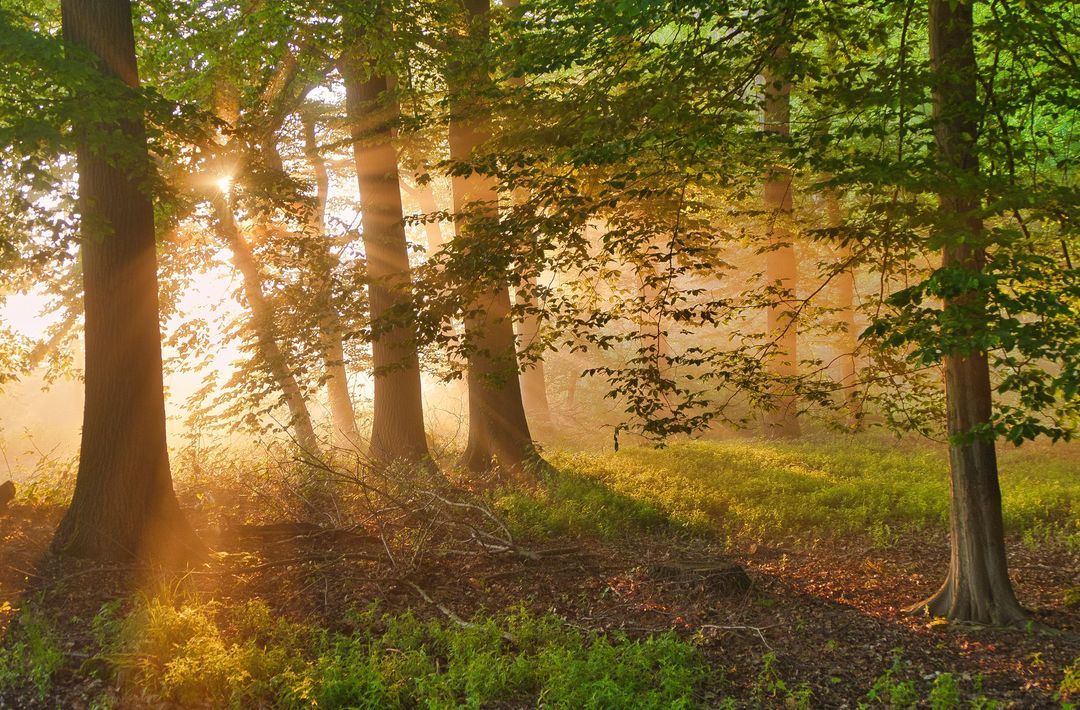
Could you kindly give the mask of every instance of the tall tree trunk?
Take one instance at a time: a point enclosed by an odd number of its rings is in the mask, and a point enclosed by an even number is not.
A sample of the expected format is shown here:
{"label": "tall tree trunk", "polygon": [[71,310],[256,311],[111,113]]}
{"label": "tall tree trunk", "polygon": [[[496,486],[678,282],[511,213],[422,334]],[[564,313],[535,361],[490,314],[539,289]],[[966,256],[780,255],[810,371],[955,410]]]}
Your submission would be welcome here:
{"label": "tall tree trunk", "polygon": [[273,320],[273,311],[263,292],[263,280],[257,261],[250,248],[237,226],[228,194],[223,193],[212,200],[218,231],[233,255],[233,264],[241,274],[243,290],[250,312],[250,325],[256,337],[256,343],[263,361],[281,392],[290,413],[290,426],[294,432],[297,444],[308,454],[316,454],[320,448],[305,397],[276,338],[276,330]]}
{"label": "tall tree trunk", "polygon": [[319,250],[313,257],[320,309],[319,324],[325,371],[324,380],[331,415],[332,441],[336,447],[350,449],[356,448],[360,440],[349,384],[342,337],[342,326],[334,305],[331,291],[333,282],[331,273],[336,261],[326,242],[325,214],[329,191],[329,177],[325,161],[318,148],[314,118],[305,116],[303,123],[306,156],[313,169],[316,181],[316,202],[308,224]]}
{"label": "tall tree trunk", "polygon": [[[912,610],[928,610],[931,614],[957,620],[1003,625],[1021,623],[1027,616],[1016,599],[1008,575],[995,447],[992,439],[972,435],[973,430],[990,422],[992,411],[992,394],[987,354],[974,348],[954,350],[944,358],[948,432],[950,437],[950,515],[951,551],[948,575],[940,590]],[[933,110],[938,157],[946,171],[939,194],[942,228],[950,232],[943,251],[943,267],[978,273],[986,266],[977,189],[971,187],[979,173],[976,139],[981,108],[977,96],[977,67],[973,44],[972,0],[929,0],[930,58],[934,73]],[[970,336],[977,336],[986,305],[982,295],[974,291],[947,300],[945,306],[965,313],[973,321]]]}
{"label": "tall tree trunk", "polygon": [[362,82],[362,70],[355,58],[345,63],[346,98],[359,186],[372,327],[372,357],[374,372],[374,409],[371,440],[371,456],[384,464],[400,459],[423,460],[430,457],[425,433],[420,371],[415,334],[412,328],[399,324],[384,326],[385,318],[402,318],[398,311],[411,300],[412,279],[404,221],[396,150],[392,143],[392,122],[397,116],[397,103],[386,96],[388,85],[386,76],[376,74]]}
{"label": "tall tree trunk", "polygon": [[[468,358],[469,426],[468,441],[462,464],[470,470],[480,472],[490,469],[493,463],[511,473],[528,475],[529,465],[539,462],[522,403],[508,285],[503,282],[476,296],[464,321],[466,336],[471,345]],[[452,160],[467,160],[475,148],[489,139],[488,129],[470,101],[464,98],[470,88],[464,85],[489,82],[487,67],[473,61],[469,66],[456,66],[448,74],[453,112],[449,128],[450,155]],[[491,210],[497,210],[498,196],[494,182],[490,178],[475,175],[467,177],[455,176],[452,181],[454,209],[459,216],[472,201],[484,204]],[[490,0],[464,0],[463,4],[473,32],[479,33],[482,40],[487,34],[487,14],[490,9]],[[463,220],[459,218],[455,223],[456,236],[461,239]]]}
{"label": "tall tree trunk", "polygon": [[[840,359],[840,384],[844,389],[848,425],[854,430],[861,428],[861,402],[856,387],[858,379],[858,363],[857,359],[858,337],[855,315],[855,268],[850,266],[836,276],[837,302],[838,316],[842,329],[838,336],[837,348]],[[830,189],[825,194],[828,224],[831,229],[838,229],[843,225],[843,221],[839,198],[835,191]],[[841,262],[846,263],[851,261],[851,250],[848,245],[840,247],[838,256]]]}
{"label": "tall tree trunk", "polygon": [[[79,126],[78,162],[85,314],[85,404],[78,474],[72,502],[56,532],[52,548],[61,553],[111,560],[137,559],[173,563],[188,559],[203,549],[181,512],[172,485],[166,436],[153,205],[144,191],[149,168],[142,117],[133,112],[112,122]],[[63,38],[68,47],[87,50],[98,58],[99,70],[135,88],[138,83],[130,0],[62,1]],[[111,134],[124,151],[121,157],[100,155],[87,136],[95,133]]]}
{"label": "tall tree trunk", "polygon": [[[775,285],[788,294],[782,301],[771,304],[767,310],[767,334],[777,346],[769,365],[771,374],[779,380],[776,407],[765,414],[765,435],[772,437],[796,438],[800,433],[796,398],[790,390],[794,379],[798,376],[797,326],[793,318],[794,305],[789,302],[796,298],[798,268],[789,227],[793,209],[791,170],[785,166],[773,165],[764,184],[763,199],[768,215],[767,232],[769,250],[766,256],[766,276],[768,283]],[[790,133],[790,82],[770,66],[764,72],[763,130],[785,136]],[[787,56],[787,49],[781,48],[775,52],[774,59],[782,62]]]}

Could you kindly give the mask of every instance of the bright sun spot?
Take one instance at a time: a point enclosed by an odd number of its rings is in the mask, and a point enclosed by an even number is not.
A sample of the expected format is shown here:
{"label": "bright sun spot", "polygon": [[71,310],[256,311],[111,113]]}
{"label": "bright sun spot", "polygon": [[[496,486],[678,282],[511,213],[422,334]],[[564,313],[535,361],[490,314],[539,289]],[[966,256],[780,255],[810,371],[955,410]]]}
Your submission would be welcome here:
{"label": "bright sun spot", "polygon": [[233,177],[228,175],[223,175],[216,180],[216,184],[219,189],[222,193],[226,193],[230,191],[232,185]]}

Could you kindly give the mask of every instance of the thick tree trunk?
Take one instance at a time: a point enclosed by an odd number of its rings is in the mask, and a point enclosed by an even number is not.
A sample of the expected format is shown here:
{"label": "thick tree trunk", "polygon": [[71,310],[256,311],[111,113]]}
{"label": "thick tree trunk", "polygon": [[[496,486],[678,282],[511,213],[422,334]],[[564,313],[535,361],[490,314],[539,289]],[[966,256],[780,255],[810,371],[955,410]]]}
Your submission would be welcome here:
{"label": "thick tree trunk", "polygon": [[379,99],[386,100],[387,77],[378,75],[361,82],[361,67],[351,60],[345,67],[346,96],[361,202],[363,236],[369,282],[369,299],[372,328],[372,357],[374,372],[374,409],[370,453],[377,462],[388,463],[399,459],[420,460],[429,459],[424,423],[420,370],[415,334],[411,328],[402,324],[384,325],[385,318],[400,319],[403,314],[395,313],[411,300],[412,279],[404,223],[396,149],[392,143],[392,123],[397,113],[396,102],[390,101],[380,107]]}
{"label": "thick tree trunk", "polygon": [[[946,581],[936,594],[911,609],[956,620],[1003,625],[1022,623],[1027,616],[1016,599],[1008,575],[995,447],[991,439],[972,435],[972,431],[989,423],[992,413],[992,394],[987,354],[974,349],[952,351],[945,359],[948,431],[950,438],[950,563]],[[977,191],[963,187],[979,175],[975,143],[980,109],[977,94],[977,67],[973,46],[972,4],[970,0],[929,0],[930,57],[935,76],[933,110],[939,159],[948,172],[943,183],[950,186],[939,193],[942,229],[950,231],[943,253],[943,267],[979,273],[985,266],[985,253],[979,245],[983,234]],[[978,293],[972,292],[946,301],[946,307],[963,311],[972,320],[971,335],[975,337],[985,303]]]}
{"label": "thick tree trunk", "polygon": [[[857,324],[855,318],[856,309],[855,298],[855,268],[850,266],[836,276],[838,318],[842,328],[838,337],[837,348],[840,361],[840,374],[839,383],[844,389],[848,424],[854,431],[862,427],[861,402],[856,386],[858,379],[858,362],[857,358],[858,340]],[[825,195],[828,223],[830,228],[837,229],[841,227],[843,222],[839,199],[835,191],[829,190]],[[845,245],[840,248],[838,256],[841,262],[849,262],[851,258],[850,246]]]}
{"label": "thick tree trunk", "polygon": [[[508,284],[494,286],[476,296],[464,321],[465,332],[471,347],[468,358],[469,428],[468,441],[462,464],[471,471],[482,472],[491,468],[493,463],[513,474],[528,475],[530,466],[540,461],[531,436],[522,401]],[[449,128],[450,155],[453,160],[464,160],[488,138],[488,130],[474,108],[461,98],[469,92],[464,81],[487,82],[487,67],[474,65],[469,67],[455,67],[448,77],[454,112]],[[455,214],[461,215],[469,204],[475,202],[487,205],[489,210],[497,210],[498,197],[494,183],[488,178],[474,175],[469,177],[454,176],[452,183]],[[473,31],[486,32],[486,16],[490,9],[490,0],[463,0]],[[456,238],[461,238],[467,221],[460,218],[455,221]]]}
{"label": "thick tree trunk", "polygon": [[331,416],[332,442],[337,448],[355,449],[360,441],[352,399],[349,388],[347,367],[345,361],[341,322],[335,309],[331,292],[333,280],[331,273],[336,261],[326,242],[325,214],[329,191],[329,177],[326,164],[318,148],[314,120],[306,116],[303,123],[306,156],[313,169],[316,181],[316,202],[308,225],[319,251],[313,257],[320,309],[319,324],[325,371],[324,380]]}
{"label": "thick tree trunk", "polygon": [[[117,118],[115,123],[79,126],[81,134],[110,133],[125,151],[120,157],[99,155],[88,138],[80,139],[77,151],[85,313],[85,406],[78,474],[72,502],[57,530],[52,547],[60,553],[110,560],[147,560],[171,564],[187,560],[204,551],[181,512],[172,487],[166,437],[153,206],[144,188],[149,169],[142,118],[134,114]],[[130,0],[62,1],[62,24],[66,45],[88,50],[99,59],[99,69],[133,87],[138,85]]]}
{"label": "thick tree trunk", "polygon": [[281,392],[290,413],[290,426],[294,433],[297,445],[306,453],[314,455],[319,451],[319,442],[314,430],[313,421],[303,393],[276,338],[276,330],[273,320],[273,311],[262,290],[263,279],[257,262],[249,246],[237,226],[228,195],[223,193],[214,199],[213,205],[219,233],[232,253],[234,265],[241,274],[243,291],[250,313],[250,324],[256,338],[256,343],[263,361]]}
{"label": "thick tree trunk", "polygon": [[[767,334],[777,346],[769,365],[771,374],[779,380],[775,408],[765,414],[765,433],[768,437],[799,437],[798,403],[791,389],[798,372],[797,327],[793,315],[798,273],[796,257],[789,227],[793,209],[791,170],[776,164],[771,168],[763,189],[764,206],[768,212],[767,235],[770,249],[766,256],[766,280],[790,295],[767,307]],[[765,131],[787,136],[790,131],[790,83],[771,69],[765,69],[764,78],[763,127]],[[787,56],[786,49],[776,51],[775,57],[781,61]]]}

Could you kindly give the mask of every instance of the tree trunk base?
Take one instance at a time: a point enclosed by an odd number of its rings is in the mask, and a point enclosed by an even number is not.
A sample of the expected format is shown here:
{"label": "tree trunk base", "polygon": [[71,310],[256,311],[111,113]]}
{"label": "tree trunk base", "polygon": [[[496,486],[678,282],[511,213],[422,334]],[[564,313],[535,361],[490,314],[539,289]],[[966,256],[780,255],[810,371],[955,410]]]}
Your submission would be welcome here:
{"label": "tree trunk base", "polygon": [[951,621],[1003,627],[1026,627],[1030,622],[1029,614],[1018,604],[1011,592],[1007,594],[979,593],[970,589],[958,589],[953,580],[949,578],[935,594],[920,602],[905,609],[905,613],[946,619]]}
{"label": "tree trunk base", "polygon": [[520,453],[515,452],[511,455],[505,452],[501,455],[493,453],[484,446],[469,445],[458,463],[459,467],[473,473],[482,474],[495,472],[494,483],[509,483],[514,485],[531,487],[536,485],[541,477],[553,471],[553,467],[547,463],[536,449],[530,446],[531,451]]}
{"label": "tree trunk base", "polygon": [[[110,524],[97,516],[80,516],[69,509],[56,531],[51,548],[56,555],[112,562],[138,562],[171,569],[179,569],[203,562],[207,559],[209,549],[196,534],[178,507],[168,506],[171,510],[162,511],[132,527]],[[121,537],[107,533],[122,527],[126,528],[126,534]]]}

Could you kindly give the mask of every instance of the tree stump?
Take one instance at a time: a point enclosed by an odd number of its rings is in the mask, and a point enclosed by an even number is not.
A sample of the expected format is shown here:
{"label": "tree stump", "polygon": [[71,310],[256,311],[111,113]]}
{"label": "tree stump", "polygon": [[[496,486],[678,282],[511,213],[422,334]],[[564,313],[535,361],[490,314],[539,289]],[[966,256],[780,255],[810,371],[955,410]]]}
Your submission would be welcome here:
{"label": "tree stump", "polygon": [[745,591],[751,587],[751,580],[741,566],[731,561],[711,559],[681,559],[677,560],[667,560],[649,565],[647,569],[650,576],[657,581],[678,586],[694,586],[709,587],[728,594]]}

